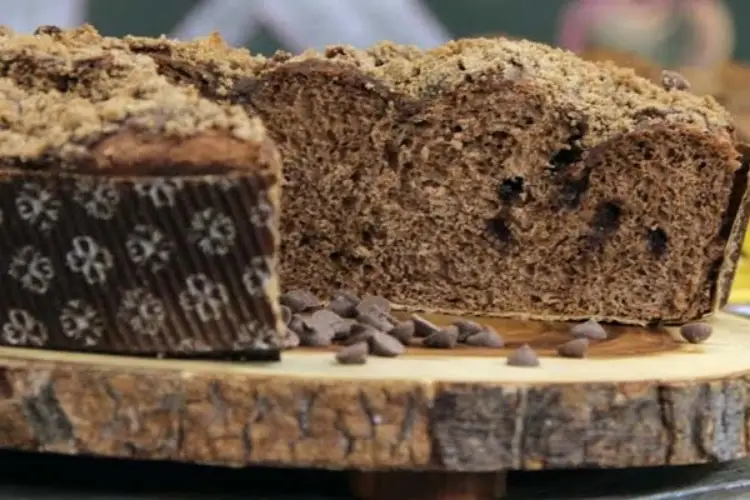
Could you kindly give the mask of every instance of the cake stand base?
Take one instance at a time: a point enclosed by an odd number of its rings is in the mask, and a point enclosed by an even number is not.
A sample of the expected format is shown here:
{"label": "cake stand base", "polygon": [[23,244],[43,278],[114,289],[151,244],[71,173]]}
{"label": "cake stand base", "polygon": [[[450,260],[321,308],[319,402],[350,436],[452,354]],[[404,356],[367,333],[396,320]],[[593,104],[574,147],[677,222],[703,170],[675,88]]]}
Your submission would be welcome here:
{"label": "cake stand base", "polygon": [[[610,327],[610,339],[592,345],[588,359],[567,359],[555,356],[555,348],[567,338],[565,324],[491,320],[508,341],[508,349],[490,351],[467,348],[440,351],[414,348],[399,358],[370,358],[365,366],[336,365],[332,351],[299,349],[285,353],[280,363],[262,364],[210,361],[161,360],[9,348],[0,349],[0,447],[30,451],[204,463],[234,467],[261,465],[351,470],[354,492],[362,499],[399,498],[485,499],[501,496],[504,471],[567,468],[659,466],[725,461],[748,456],[750,420],[750,320],[722,313],[711,320],[715,334],[704,344],[694,345],[682,342],[674,329],[648,330],[632,327]],[[540,354],[541,366],[533,368],[508,367],[505,362],[508,351],[527,342]]]}

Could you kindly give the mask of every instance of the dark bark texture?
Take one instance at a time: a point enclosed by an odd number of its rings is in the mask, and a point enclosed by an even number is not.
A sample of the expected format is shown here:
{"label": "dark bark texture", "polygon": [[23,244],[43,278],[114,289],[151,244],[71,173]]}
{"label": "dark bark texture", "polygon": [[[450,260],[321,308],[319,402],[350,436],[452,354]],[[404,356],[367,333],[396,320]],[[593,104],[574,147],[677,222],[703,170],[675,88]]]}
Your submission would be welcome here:
{"label": "dark bark texture", "polygon": [[343,383],[339,380],[257,375],[222,370],[220,363],[189,372],[172,369],[156,369],[132,360],[105,367],[91,364],[6,361],[0,379],[0,447],[77,454],[196,462],[232,466],[259,464],[330,468],[474,471],[559,468],[657,466],[723,461],[746,456],[750,376],[741,375],[721,380],[700,380],[682,383],[612,383],[494,386],[489,384],[375,380]]}

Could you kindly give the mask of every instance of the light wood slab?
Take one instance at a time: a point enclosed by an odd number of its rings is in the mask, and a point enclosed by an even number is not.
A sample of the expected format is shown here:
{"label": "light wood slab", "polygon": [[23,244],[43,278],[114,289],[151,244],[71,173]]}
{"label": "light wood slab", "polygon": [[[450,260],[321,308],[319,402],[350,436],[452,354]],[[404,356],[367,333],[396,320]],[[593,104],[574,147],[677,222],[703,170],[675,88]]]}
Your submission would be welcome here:
{"label": "light wood slab", "polygon": [[[611,339],[593,346],[588,360],[561,359],[553,352],[567,337],[567,325],[499,320],[488,321],[505,334],[510,349],[491,351],[468,349],[433,351],[415,348],[397,359],[371,358],[366,366],[335,365],[332,352],[299,350],[285,353],[280,363],[256,364],[142,359],[0,348],[0,446],[28,450],[198,462],[237,466],[259,464],[370,470],[389,469],[473,472],[547,468],[618,467],[696,463],[731,459],[747,456],[750,397],[750,321],[722,313],[712,320],[715,334],[705,345],[683,344],[674,330],[649,331],[631,327],[610,327]],[[504,363],[509,350],[528,341],[542,356],[540,368],[512,368]],[[451,318],[432,318],[443,323]]]}

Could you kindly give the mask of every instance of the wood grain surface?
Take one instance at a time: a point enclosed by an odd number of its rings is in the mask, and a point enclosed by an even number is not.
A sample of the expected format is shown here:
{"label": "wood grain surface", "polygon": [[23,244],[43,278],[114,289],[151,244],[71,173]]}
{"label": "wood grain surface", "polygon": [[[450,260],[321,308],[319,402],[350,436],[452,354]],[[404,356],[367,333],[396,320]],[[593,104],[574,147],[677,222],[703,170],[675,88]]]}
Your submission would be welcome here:
{"label": "wood grain surface", "polygon": [[[610,327],[610,339],[593,345],[589,360],[556,358],[553,348],[567,338],[565,325],[494,320],[494,326],[504,333],[510,347],[498,351],[413,349],[396,359],[372,358],[363,366],[336,366],[331,352],[300,350],[285,353],[282,363],[256,364],[140,359],[17,349],[0,349],[0,447],[37,451],[196,462],[235,466],[257,464],[369,470],[380,469],[474,471],[675,465],[729,460],[747,455],[747,410],[750,405],[750,320],[719,313],[712,321],[715,333],[706,344],[690,345],[680,342],[674,330],[645,331],[636,328]],[[504,363],[508,351],[527,341],[542,355],[540,368],[513,368]]]}

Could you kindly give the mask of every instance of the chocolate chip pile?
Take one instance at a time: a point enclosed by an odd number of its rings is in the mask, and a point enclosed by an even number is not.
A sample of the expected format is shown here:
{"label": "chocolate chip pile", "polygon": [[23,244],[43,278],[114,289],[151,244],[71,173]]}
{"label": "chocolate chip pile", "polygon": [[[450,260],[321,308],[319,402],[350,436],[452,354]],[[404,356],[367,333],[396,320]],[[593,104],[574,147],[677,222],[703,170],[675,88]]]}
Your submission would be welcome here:
{"label": "chocolate chip pile", "polygon": [[307,290],[293,290],[282,295],[281,300],[283,318],[287,327],[285,345],[289,349],[299,346],[319,347],[342,345],[336,356],[337,361],[343,364],[364,364],[368,355],[383,357],[396,357],[404,352],[406,346],[415,345],[437,349],[450,349],[459,344],[484,348],[501,348],[504,344],[503,338],[493,328],[467,320],[458,320],[446,327],[440,327],[416,314],[404,321],[392,315],[389,301],[379,296],[368,295],[361,298],[348,291],[337,291],[326,305]]}
{"label": "chocolate chip pile", "polygon": [[[407,346],[418,346],[437,349],[451,349],[460,344],[472,347],[494,349],[502,348],[505,344],[502,336],[490,326],[484,325],[465,319],[458,319],[448,326],[440,327],[414,313],[406,321],[392,315],[389,301],[383,297],[372,295],[362,297],[345,290],[336,291],[327,304],[308,291],[299,289],[284,293],[280,298],[282,314],[286,326],[285,349],[291,349],[299,346],[316,347],[340,346],[335,356],[337,363],[348,365],[366,364],[369,355],[381,357],[396,357],[404,353]],[[570,326],[571,339],[558,346],[557,353],[560,357],[581,359],[587,357],[590,343],[608,339],[607,330],[594,319]],[[509,354],[506,360],[507,366],[522,367],[540,367],[538,355],[527,343]],[[692,323],[681,328],[682,337],[691,344],[705,341],[711,334],[711,326],[704,323]]]}

